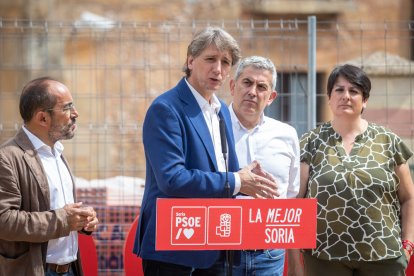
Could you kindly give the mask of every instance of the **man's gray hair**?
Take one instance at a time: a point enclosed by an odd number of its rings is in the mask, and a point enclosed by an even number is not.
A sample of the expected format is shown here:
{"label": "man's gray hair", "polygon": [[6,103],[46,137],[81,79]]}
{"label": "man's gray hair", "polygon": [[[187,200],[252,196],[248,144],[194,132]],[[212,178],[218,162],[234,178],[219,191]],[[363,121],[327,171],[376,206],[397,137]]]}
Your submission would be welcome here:
{"label": "man's gray hair", "polygon": [[242,73],[245,68],[251,66],[257,69],[267,70],[267,71],[271,72],[272,76],[272,89],[274,90],[276,89],[277,75],[276,67],[270,59],[260,56],[248,56],[250,57],[243,58],[240,62],[235,72],[235,80],[239,80],[238,79]]}
{"label": "man's gray hair", "polygon": [[222,29],[218,27],[207,27],[196,34],[187,49],[187,59],[183,67],[183,72],[185,72],[187,77],[191,76],[191,71],[189,70],[187,62],[189,56],[197,57],[207,48],[211,45],[215,46],[221,51],[229,51],[232,59],[232,66],[236,64],[240,60],[241,56],[240,52],[240,48],[236,40],[228,33]]}

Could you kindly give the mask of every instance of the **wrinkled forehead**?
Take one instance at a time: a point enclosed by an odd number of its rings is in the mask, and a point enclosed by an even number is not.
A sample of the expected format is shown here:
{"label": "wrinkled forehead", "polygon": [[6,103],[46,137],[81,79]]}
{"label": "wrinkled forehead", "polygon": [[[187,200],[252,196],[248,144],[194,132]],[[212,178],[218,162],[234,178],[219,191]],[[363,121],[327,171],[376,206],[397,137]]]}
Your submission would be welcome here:
{"label": "wrinkled forehead", "polygon": [[231,53],[229,49],[225,48],[221,48],[216,45],[213,43],[212,43],[206,47],[201,51],[197,54],[199,55],[214,54],[218,55],[222,55],[226,56],[231,59]]}

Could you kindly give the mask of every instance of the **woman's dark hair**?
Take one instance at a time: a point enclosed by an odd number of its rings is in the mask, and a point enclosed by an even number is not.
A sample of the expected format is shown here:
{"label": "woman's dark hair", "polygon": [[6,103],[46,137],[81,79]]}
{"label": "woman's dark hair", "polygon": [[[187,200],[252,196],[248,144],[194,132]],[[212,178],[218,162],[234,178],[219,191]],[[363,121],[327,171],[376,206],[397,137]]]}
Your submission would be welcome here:
{"label": "woman's dark hair", "polygon": [[345,65],[340,65],[333,69],[333,70],[329,76],[327,84],[327,94],[330,99],[331,93],[337,78],[341,76],[348,80],[352,84],[360,89],[361,89],[363,98],[365,100],[369,98],[370,94],[371,86],[371,82],[366,73],[360,68],[356,66],[348,64],[343,64]]}
{"label": "woman's dark hair", "polygon": [[53,94],[49,92],[49,88],[52,81],[57,81],[49,77],[42,77],[33,80],[26,84],[23,89],[20,97],[19,108],[22,119],[26,122],[30,121],[37,110],[45,110],[55,106],[56,102],[56,98]]}

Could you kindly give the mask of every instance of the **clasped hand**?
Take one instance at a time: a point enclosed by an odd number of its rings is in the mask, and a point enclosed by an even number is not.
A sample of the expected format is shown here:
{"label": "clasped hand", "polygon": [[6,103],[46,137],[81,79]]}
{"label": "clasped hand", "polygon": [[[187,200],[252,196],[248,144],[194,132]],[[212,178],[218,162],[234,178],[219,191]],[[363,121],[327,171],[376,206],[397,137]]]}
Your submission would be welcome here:
{"label": "clasped hand", "polygon": [[241,180],[241,185],[240,192],[247,195],[251,196],[255,198],[276,198],[280,195],[278,191],[278,186],[273,176],[269,173],[264,170],[260,165],[258,161],[255,161],[245,167],[238,172]]}
{"label": "clasped hand", "polygon": [[99,222],[98,218],[96,217],[96,213],[92,206],[82,206],[82,202],[78,203],[70,204],[65,205],[64,208],[67,214],[68,221],[71,231],[78,231],[82,230],[90,232],[95,231]]}

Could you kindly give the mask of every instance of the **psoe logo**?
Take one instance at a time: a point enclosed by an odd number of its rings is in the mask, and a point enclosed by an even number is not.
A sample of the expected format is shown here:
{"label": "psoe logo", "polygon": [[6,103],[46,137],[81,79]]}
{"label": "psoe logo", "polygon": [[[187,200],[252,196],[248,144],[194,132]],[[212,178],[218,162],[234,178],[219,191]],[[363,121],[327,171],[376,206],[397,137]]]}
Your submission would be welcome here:
{"label": "psoe logo", "polygon": [[242,230],[242,210],[241,206],[224,206],[222,207],[212,206],[208,208],[208,213],[207,240],[207,244],[212,245],[237,245],[241,244]]}
{"label": "psoe logo", "polygon": [[171,245],[202,245],[206,244],[206,207],[190,206],[175,206],[171,208],[172,212],[171,221]]}
{"label": "psoe logo", "polygon": [[220,215],[220,225],[218,226],[216,226],[216,235],[220,236],[221,237],[230,237],[231,231],[231,215],[227,213],[225,213]]}

